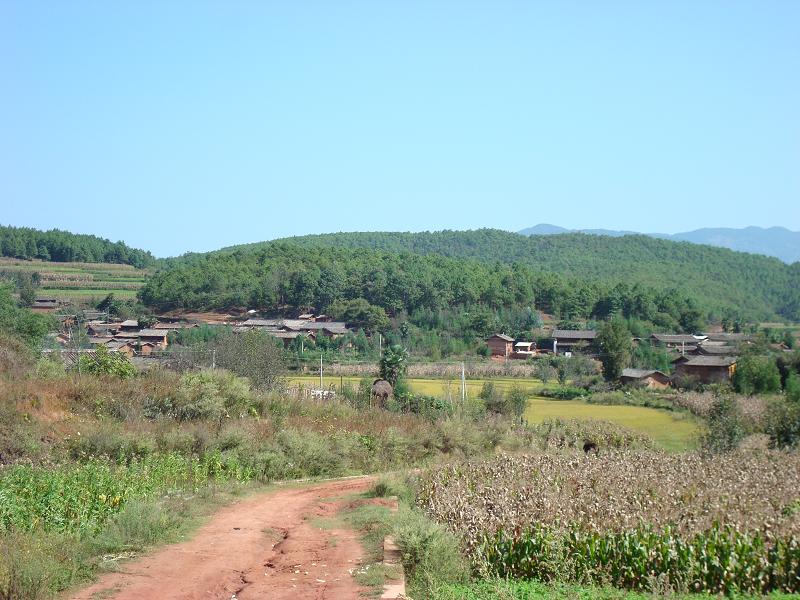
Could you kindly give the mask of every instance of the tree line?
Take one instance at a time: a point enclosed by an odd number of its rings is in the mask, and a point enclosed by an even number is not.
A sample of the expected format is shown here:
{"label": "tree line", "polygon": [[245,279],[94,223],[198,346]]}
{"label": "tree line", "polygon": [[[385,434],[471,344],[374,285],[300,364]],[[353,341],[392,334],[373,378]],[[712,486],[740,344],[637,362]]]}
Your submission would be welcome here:
{"label": "tree line", "polygon": [[449,325],[483,336],[504,329],[528,330],[536,326],[537,310],[572,320],[604,319],[614,314],[645,321],[664,331],[700,331],[708,314],[690,296],[674,288],[660,290],[643,284],[573,278],[539,270],[521,263],[504,264],[439,256],[377,250],[302,246],[281,241],[248,249],[192,255],[168,261],[167,267],[154,273],[140,292],[140,300],[159,311],[180,308],[198,310],[250,308],[285,314],[302,310],[334,315],[369,330],[386,328],[389,319],[411,322],[426,329],[441,329]]}
{"label": "tree line", "polygon": [[100,262],[126,264],[139,268],[154,266],[156,260],[150,252],[129,247],[121,241],[115,242],[92,235],[76,234],[56,229],[45,231],[24,227],[0,226],[0,256],[21,259],[35,259],[58,262]]}
{"label": "tree line", "polygon": [[[520,263],[539,271],[556,273],[568,277],[605,283],[622,281],[631,284],[639,284],[661,290],[680,289],[708,311],[715,322],[724,318],[754,321],[781,319],[800,321],[800,263],[788,265],[775,258],[685,242],[678,242],[633,235],[618,238],[580,233],[539,236],[526,236],[494,229],[408,233],[386,232],[340,233],[294,237],[283,240],[292,244],[313,247],[365,248],[427,255],[432,254],[508,264]],[[226,250],[259,248],[260,243]]]}

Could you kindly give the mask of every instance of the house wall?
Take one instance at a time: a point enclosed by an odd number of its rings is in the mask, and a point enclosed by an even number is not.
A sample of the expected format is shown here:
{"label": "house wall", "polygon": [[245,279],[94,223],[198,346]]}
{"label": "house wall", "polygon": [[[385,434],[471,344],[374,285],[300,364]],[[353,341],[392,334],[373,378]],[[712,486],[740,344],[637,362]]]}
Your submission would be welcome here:
{"label": "house wall", "polygon": [[507,356],[512,353],[512,342],[508,342],[497,338],[491,338],[487,341],[487,345],[489,346],[492,356]]}
{"label": "house wall", "polygon": [[692,366],[684,364],[678,364],[676,368],[676,375],[688,377],[696,379],[701,382],[705,383],[709,383],[722,381],[726,381],[730,379],[735,369],[734,365],[729,367],[725,366],[717,366],[713,367],[705,366]]}

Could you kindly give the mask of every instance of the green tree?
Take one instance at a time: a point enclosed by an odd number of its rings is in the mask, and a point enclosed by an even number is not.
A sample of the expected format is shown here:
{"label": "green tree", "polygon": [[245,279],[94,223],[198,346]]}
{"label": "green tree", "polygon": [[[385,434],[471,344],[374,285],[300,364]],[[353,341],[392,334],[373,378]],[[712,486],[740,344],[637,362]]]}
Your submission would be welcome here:
{"label": "green tree", "polygon": [[608,381],[615,381],[621,376],[623,369],[629,366],[632,353],[632,343],[631,334],[625,322],[620,319],[612,319],[601,326],[597,336],[597,343],[600,353],[600,360],[602,364],[604,378]]}
{"label": "green tree", "polygon": [[749,355],[745,355],[739,359],[732,380],[733,385],[737,392],[748,395],[752,394],[771,393],[779,391],[781,387],[780,373],[774,360],[770,357]]}
{"label": "green tree", "polygon": [[376,333],[389,327],[389,320],[384,309],[378,306],[371,305],[365,298],[356,298],[351,300],[339,300],[333,303],[330,308],[330,313],[336,318],[345,322],[351,327],[358,329],[362,329],[369,334]]}
{"label": "green tree", "polygon": [[407,369],[407,364],[408,352],[402,347],[398,345],[392,345],[385,349],[379,363],[379,367],[380,377],[389,382],[394,388],[397,383],[404,375]]}
{"label": "green tree", "polygon": [[126,379],[136,375],[136,368],[124,354],[116,352],[109,352],[106,347],[101,345],[97,347],[96,351],[92,354],[80,354],[78,361],[79,372],[83,374],[100,375],[107,375],[114,376]]}

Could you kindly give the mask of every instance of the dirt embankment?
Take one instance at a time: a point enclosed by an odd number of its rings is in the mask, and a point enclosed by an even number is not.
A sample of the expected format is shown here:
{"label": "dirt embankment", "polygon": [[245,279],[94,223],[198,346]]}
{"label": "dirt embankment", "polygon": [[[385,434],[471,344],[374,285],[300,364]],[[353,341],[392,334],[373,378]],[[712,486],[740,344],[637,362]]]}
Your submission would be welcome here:
{"label": "dirt embankment", "polygon": [[72,600],[94,600],[98,598],[122,600],[268,599],[272,600],[339,599],[357,599],[362,591],[351,574],[360,562],[363,552],[355,532],[349,530],[321,529],[313,525],[313,518],[334,516],[345,500],[340,496],[366,490],[373,481],[368,476],[279,490],[253,497],[223,508],[188,541],[168,546],[150,555],[125,564],[120,572],[103,575],[96,584],[69,596]]}

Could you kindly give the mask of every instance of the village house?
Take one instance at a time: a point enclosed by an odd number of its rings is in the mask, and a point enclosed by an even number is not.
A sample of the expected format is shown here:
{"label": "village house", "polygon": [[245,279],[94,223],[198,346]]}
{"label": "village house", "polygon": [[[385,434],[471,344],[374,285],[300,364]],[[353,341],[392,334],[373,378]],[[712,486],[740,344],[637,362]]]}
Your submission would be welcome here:
{"label": "village house", "polygon": [[143,342],[151,342],[157,348],[166,348],[168,344],[167,336],[168,332],[164,330],[152,329],[144,329],[137,331],[122,332],[116,335],[114,339],[127,340],[131,340]]}
{"label": "village house", "polygon": [[139,330],[139,324],[137,320],[129,319],[124,321],[120,324],[119,328],[121,332],[131,332]]}
{"label": "village house", "polygon": [[512,354],[514,350],[513,345],[515,339],[504,334],[495,334],[485,339],[490,351],[490,355],[493,357],[507,357]]}
{"label": "village house", "polygon": [[593,330],[564,330],[554,329],[552,334],[553,344],[553,354],[572,352],[578,346],[582,347],[593,344],[597,336],[597,332]]}
{"label": "village house", "polygon": [[670,377],[661,371],[629,368],[623,370],[620,379],[620,383],[624,385],[634,385],[651,389],[662,389],[670,386]]}
{"label": "village house", "polygon": [[687,334],[657,334],[655,333],[650,336],[651,343],[654,345],[659,345],[678,350],[685,353],[693,350],[702,342],[708,338],[704,335],[698,336]]}
{"label": "village house", "polygon": [[30,308],[31,311],[38,313],[51,313],[57,310],[60,304],[57,298],[36,298],[33,304]]}
{"label": "village house", "polygon": [[730,380],[736,370],[737,357],[729,356],[681,356],[672,361],[675,368],[674,379],[686,378],[693,379],[701,383],[716,383]]}

